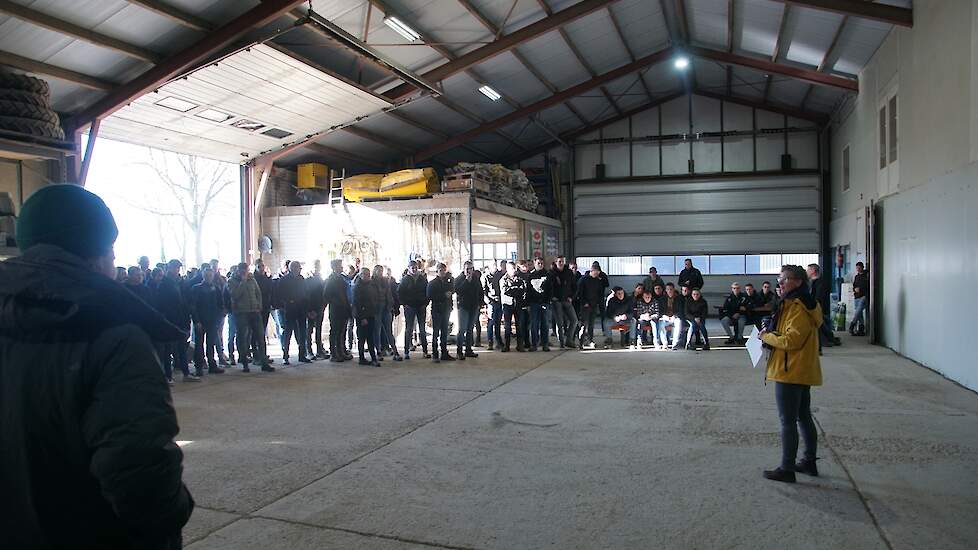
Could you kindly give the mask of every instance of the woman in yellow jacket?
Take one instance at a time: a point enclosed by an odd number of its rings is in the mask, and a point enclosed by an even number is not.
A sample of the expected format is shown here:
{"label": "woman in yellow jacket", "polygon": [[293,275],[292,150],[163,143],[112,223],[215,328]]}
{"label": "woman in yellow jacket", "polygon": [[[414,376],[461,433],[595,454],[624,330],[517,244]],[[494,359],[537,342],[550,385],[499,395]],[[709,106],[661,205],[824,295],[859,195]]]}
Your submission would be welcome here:
{"label": "woman in yellow jacket", "polygon": [[[816,464],[817,432],[811,413],[811,387],[822,384],[818,345],[818,331],[823,319],[821,308],[809,291],[805,269],[799,266],[784,266],[778,280],[783,290],[783,300],[773,318],[772,329],[761,331],[761,340],[771,348],[765,378],[775,382],[775,395],[781,423],[782,451],[781,465],[777,469],[764,471],[764,477],[772,480],[792,483],[796,481],[795,473],[799,472],[814,476],[818,475]],[[799,441],[799,426],[805,447],[803,460],[795,464]]]}

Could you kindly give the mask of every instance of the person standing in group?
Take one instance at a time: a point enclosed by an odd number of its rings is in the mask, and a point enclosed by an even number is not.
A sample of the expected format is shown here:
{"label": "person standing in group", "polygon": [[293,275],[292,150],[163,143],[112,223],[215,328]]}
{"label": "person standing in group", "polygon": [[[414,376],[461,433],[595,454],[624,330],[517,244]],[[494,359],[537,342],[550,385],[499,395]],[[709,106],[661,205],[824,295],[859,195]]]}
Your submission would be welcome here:
{"label": "person standing in group", "polygon": [[427,334],[425,326],[427,304],[428,300],[426,296],[428,283],[426,275],[420,269],[417,261],[408,262],[407,270],[398,287],[399,300],[403,304],[405,329],[404,334],[404,359],[409,361],[412,339],[416,324],[419,329],[418,333],[423,357],[432,358],[428,351]]}
{"label": "person standing in group", "polygon": [[210,374],[223,374],[225,370],[217,365],[214,355],[218,339],[219,323],[221,317],[225,314],[222,294],[215,284],[215,274],[212,268],[208,265],[202,268],[203,277],[201,282],[196,285],[190,290],[189,301],[191,316],[195,328],[194,337],[194,358],[195,372],[196,376],[202,376],[205,360]]}
{"label": "person standing in group", "polygon": [[384,275],[384,266],[375,264],[370,279],[377,288],[378,300],[375,313],[376,321],[373,334],[378,361],[383,361],[383,357],[387,355],[390,348],[393,356],[393,360],[398,361],[402,360],[394,346],[391,350],[391,343],[387,336],[386,326],[391,315],[391,310],[393,306],[393,297],[390,282]]}
{"label": "person standing in group", "polygon": [[[503,337],[502,352],[509,352],[512,334],[512,326],[515,319],[518,315],[518,310],[526,292],[526,284],[523,278],[519,277],[515,263],[507,261],[505,274],[500,280],[500,291],[503,321]],[[517,341],[517,352],[525,351],[518,336]]]}
{"label": "person standing in group", "polygon": [[261,326],[259,331],[252,333],[252,349],[258,349],[260,344],[262,348],[266,350],[265,362],[269,364],[273,362],[268,355],[267,350],[267,336],[268,324],[272,309],[274,286],[273,280],[269,277],[266,265],[261,259],[255,261],[254,278],[261,292],[262,307],[261,316]]}
{"label": "person standing in group", "polygon": [[237,332],[239,361],[243,366],[243,372],[250,372],[249,363],[256,363],[260,365],[262,372],[272,372],[276,370],[268,364],[265,339],[263,332],[260,338],[253,338],[253,333],[263,331],[262,320],[263,311],[262,292],[253,275],[249,272],[247,263],[239,263],[233,276],[229,279],[228,286],[231,303],[231,310]]}
{"label": "person standing in group", "polygon": [[348,285],[343,273],[342,259],[333,259],[330,263],[331,273],[325,283],[324,300],[328,307],[329,325],[329,338],[330,354],[329,361],[334,362],[341,362],[352,359],[352,355],[348,354],[344,346],[345,335],[348,323],[352,315],[351,303],[348,294]]}
{"label": "person standing in group", "polygon": [[119,233],[111,212],[99,197],[77,185],[46,185],[34,192],[21,208],[15,232],[22,255],[0,262],[0,400],[0,486],[3,492],[0,509],[0,547],[12,549],[69,548],[147,548],[172,550],[181,547],[181,530],[192,514],[194,502],[182,479],[183,453],[174,440],[180,428],[153,341],[186,345],[186,332],[114,281],[114,243]]}
{"label": "person standing in group", "polygon": [[494,350],[494,345],[501,348],[503,344],[502,336],[500,330],[500,324],[502,317],[502,302],[500,286],[500,281],[506,272],[507,261],[500,259],[497,270],[491,271],[488,270],[483,274],[482,281],[484,300],[488,308],[487,336],[488,340],[487,350]]}
{"label": "person standing in group", "polygon": [[[315,259],[313,266],[313,272],[305,279],[308,286],[308,303],[309,311],[307,317],[306,342],[306,348],[305,352],[307,356],[322,359],[328,358],[323,342],[322,329],[325,315],[324,290],[325,284],[322,275],[321,260]],[[314,342],[316,347],[315,353],[313,353],[313,346]]]}
{"label": "person standing in group", "polygon": [[[354,288],[359,276],[359,267],[355,267],[352,264],[347,266],[347,270],[344,276],[348,286],[348,301],[352,304],[354,300]],[[346,348],[351,354],[355,347],[355,340],[359,330],[356,318],[351,315],[346,331]]]}
{"label": "person standing in group", "polygon": [[[380,366],[376,352],[376,344],[374,340],[377,306],[380,300],[377,286],[372,282],[370,269],[363,267],[360,271],[354,284],[352,306],[354,318],[356,323],[360,365]],[[369,361],[365,358],[364,350],[366,346],[370,357]]]}
{"label": "person standing in group", "polygon": [[153,299],[153,291],[145,283],[144,273],[139,266],[133,266],[128,268],[126,281],[123,286],[148,304],[151,304]]}
{"label": "person standing in group", "polygon": [[[775,381],[775,397],[781,424],[782,456],[780,466],[773,470],[764,471],[764,477],[771,480],[792,483],[796,482],[796,472],[816,476],[817,430],[811,414],[811,387],[822,385],[818,345],[818,331],[824,319],[820,304],[809,291],[805,269],[799,266],[787,265],[782,268],[778,281],[784,292],[783,300],[772,320],[772,330],[762,330],[759,337],[770,349],[765,380]],[[796,463],[799,440],[799,427],[804,444],[803,460]]]}
{"label": "person standing in group", "polygon": [[693,260],[687,257],[684,261],[684,268],[680,273],[678,277],[678,287],[688,286],[692,289],[703,289],[704,281],[701,271],[693,266]]}
{"label": "person standing in group", "polygon": [[433,362],[437,363],[441,360],[448,361],[456,360],[448,352],[447,340],[449,335],[449,319],[452,309],[453,281],[445,263],[437,263],[437,276],[427,284],[426,296],[431,304],[432,326],[432,352]]}
{"label": "person standing in group", "polygon": [[557,326],[557,335],[561,349],[574,347],[574,339],[576,335],[578,320],[576,310],[574,306],[574,300],[577,290],[577,274],[566,266],[564,256],[558,256],[552,266],[553,279],[554,283],[552,307]]}
{"label": "person standing in group", "polygon": [[593,335],[595,318],[604,310],[604,290],[607,285],[606,280],[602,278],[600,267],[592,267],[588,275],[581,279],[578,285],[578,295],[581,305],[581,327],[578,342],[578,348],[582,350],[587,343],[594,343]]}
{"label": "person standing in group", "polygon": [[528,274],[527,299],[530,316],[530,351],[535,352],[539,347],[545,352],[550,352],[550,323],[549,310],[553,294],[554,281],[551,272],[544,268],[544,259],[537,256],[534,260],[534,269]]}
{"label": "person standing in group", "polygon": [[656,285],[659,285],[666,289],[666,284],[660,276],[658,275],[656,267],[653,266],[649,268],[648,275],[643,279],[642,283],[643,289],[653,290]]}
{"label": "person standing in group", "polygon": [[[178,260],[172,259],[167,264],[166,274],[160,283],[156,293],[155,308],[170,322],[187,334],[190,332],[191,322],[189,307],[187,299],[189,293],[184,290],[180,272],[183,264]],[[172,384],[172,372],[174,367],[182,371],[184,382],[197,382],[201,379],[195,374],[191,374],[189,370],[187,337],[183,335],[176,341],[158,341],[158,353],[163,366],[166,379]]]}
{"label": "person standing in group", "polygon": [[310,363],[311,359],[305,355],[305,347],[306,324],[308,308],[307,304],[308,292],[305,280],[301,274],[302,268],[300,261],[292,261],[289,265],[289,272],[278,280],[276,291],[282,307],[284,322],[282,338],[283,364],[289,366],[289,347],[293,334],[297,343],[298,355],[298,362],[303,363]]}
{"label": "person standing in group", "polygon": [[849,326],[849,332],[854,336],[866,336],[865,312],[868,308],[869,292],[870,285],[869,274],[865,270],[863,262],[857,262],[855,265],[856,272],[853,278],[854,308],[853,319]]}
{"label": "person standing in group", "polygon": [[456,357],[460,360],[479,357],[472,349],[473,343],[473,333],[474,325],[479,322],[478,317],[483,298],[480,278],[471,261],[466,261],[463,265],[463,273],[454,282],[454,289],[457,296],[458,308],[457,350]]}

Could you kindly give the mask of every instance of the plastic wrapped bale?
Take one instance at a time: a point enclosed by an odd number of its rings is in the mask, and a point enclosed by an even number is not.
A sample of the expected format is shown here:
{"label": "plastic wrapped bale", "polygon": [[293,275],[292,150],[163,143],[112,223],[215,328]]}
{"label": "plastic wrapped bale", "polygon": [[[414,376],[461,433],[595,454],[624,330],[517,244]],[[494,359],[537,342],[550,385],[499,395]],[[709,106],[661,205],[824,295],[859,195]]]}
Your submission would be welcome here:
{"label": "plastic wrapped bale", "polygon": [[361,174],[344,179],[342,183],[342,191],[344,199],[355,202],[359,202],[366,198],[372,198],[380,195],[380,186],[383,174]]}

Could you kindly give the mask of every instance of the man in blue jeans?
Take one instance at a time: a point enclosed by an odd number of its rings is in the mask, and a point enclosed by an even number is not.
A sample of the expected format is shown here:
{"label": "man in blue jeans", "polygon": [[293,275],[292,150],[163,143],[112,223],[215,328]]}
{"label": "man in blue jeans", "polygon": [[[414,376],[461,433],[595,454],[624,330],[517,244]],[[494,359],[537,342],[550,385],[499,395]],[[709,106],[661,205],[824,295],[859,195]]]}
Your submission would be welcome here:
{"label": "man in blue jeans", "polygon": [[498,267],[495,271],[487,271],[482,278],[482,287],[485,303],[487,304],[489,319],[487,330],[487,334],[488,342],[487,349],[494,350],[494,345],[502,348],[503,344],[502,333],[500,329],[500,324],[502,317],[502,309],[500,285],[500,281],[505,274],[507,260],[499,260]]}
{"label": "man in blue jeans", "polygon": [[866,332],[865,316],[865,312],[868,306],[869,292],[869,275],[865,270],[863,262],[857,262],[855,265],[856,273],[853,279],[853,288],[855,303],[853,319],[849,326],[849,332],[854,336],[865,336]]}
{"label": "man in blue jeans", "polygon": [[465,360],[465,358],[475,358],[479,356],[472,350],[474,326],[477,322],[482,301],[482,294],[481,277],[471,261],[466,261],[463,265],[463,274],[456,278],[454,284],[454,290],[457,296],[458,308],[458,323],[456,343],[458,360]]}
{"label": "man in blue jeans", "polygon": [[428,300],[426,296],[426,292],[428,283],[426,275],[420,269],[420,261],[410,261],[398,287],[398,297],[403,306],[405,327],[404,334],[404,359],[409,361],[413,334],[417,323],[421,348],[424,357],[429,358],[425,321]]}
{"label": "man in blue jeans", "polygon": [[544,260],[538,256],[533,263],[534,269],[528,274],[527,296],[530,318],[530,352],[537,351],[539,345],[546,352],[550,351],[549,347],[550,337],[550,330],[549,307],[553,295],[554,279],[552,273],[544,268]]}

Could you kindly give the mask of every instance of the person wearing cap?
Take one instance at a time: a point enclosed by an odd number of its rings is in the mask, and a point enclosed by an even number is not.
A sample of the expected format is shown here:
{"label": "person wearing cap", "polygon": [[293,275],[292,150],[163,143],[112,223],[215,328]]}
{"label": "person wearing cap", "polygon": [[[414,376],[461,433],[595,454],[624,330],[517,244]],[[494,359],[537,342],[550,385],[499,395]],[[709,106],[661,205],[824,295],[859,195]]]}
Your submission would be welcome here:
{"label": "person wearing cap", "polygon": [[0,417],[0,484],[1,488],[0,537],[3,548],[180,548],[180,533],[193,511],[194,501],[182,481],[182,452],[173,440],[179,431],[170,393],[152,342],[186,340],[186,334],[115,280],[113,245],[119,233],[112,214],[100,198],[76,185],[49,185],[35,192],[23,205],[17,225],[18,245],[23,255],[0,263]]}

